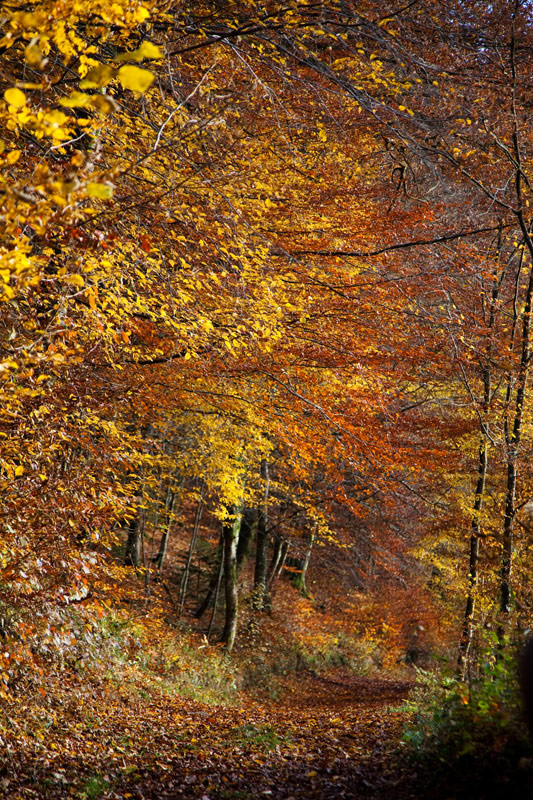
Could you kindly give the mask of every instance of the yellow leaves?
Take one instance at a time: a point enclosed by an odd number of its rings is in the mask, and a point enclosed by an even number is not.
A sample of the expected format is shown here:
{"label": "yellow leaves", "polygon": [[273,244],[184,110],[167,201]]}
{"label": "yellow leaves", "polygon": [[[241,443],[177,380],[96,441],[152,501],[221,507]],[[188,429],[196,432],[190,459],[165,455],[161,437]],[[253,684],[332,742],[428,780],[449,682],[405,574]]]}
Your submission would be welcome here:
{"label": "yellow leaves", "polygon": [[134,51],[121,53],[121,54],[117,56],[116,61],[122,62],[123,61],[129,61],[140,62],[146,59],[161,59],[164,55],[161,48],[148,41],[143,41],[139,48]]}
{"label": "yellow leaves", "polygon": [[135,66],[122,66],[118,72],[118,77],[123,87],[123,88],[143,93],[149,88],[156,77],[149,71]]}
{"label": "yellow leaves", "polygon": [[44,11],[39,11],[35,12],[20,12],[14,15],[14,19],[21,28],[32,29],[39,29],[46,24],[46,15]]}
{"label": "yellow leaves", "polygon": [[19,122],[24,124],[31,129],[37,138],[41,138],[44,136],[50,136],[54,141],[58,143],[71,137],[70,118],[61,111],[55,109],[44,112],[40,111],[35,114],[24,119],[19,119]]}
{"label": "yellow leaves", "polygon": [[10,369],[16,370],[19,366],[17,362],[10,358],[8,358],[0,362],[0,372],[4,372]]}
{"label": "yellow leaves", "polygon": [[40,67],[42,60],[42,53],[39,47],[34,44],[30,44],[26,46],[24,51],[25,55],[25,60],[28,65],[34,67]]}
{"label": "yellow leaves", "polygon": [[90,309],[94,311],[96,309],[97,305],[96,301],[97,297],[97,295],[96,291],[92,288],[87,291],[87,297],[89,304]]}
{"label": "yellow leaves", "polygon": [[71,274],[65,277],[65,282],[73,286],[80,287],[85,287],[85,282],[82,276],[78,274]]}
{"label": "yellow leaves", "polygon": [[86,77],[79,84],[81,89],[99,89],[104,87],[115,77],[116,73],[115,69],[108,65],[101,65],[89,71]]}
{"label": "yellow leaves", "polygon": [[86,192],[88,197],[104,200],[109,199],[113,196],[113,188],[110,184],[104,183],[91,182],[87,185]]}
{"label": "yellow leaves", "polygon": [[19,159],[22,153],[18,150],[13,150],[6,156],[6,160],[9,165],[14,165]]}
{"label": "yellow leaves", "polygon": [[22,108],[26,103],[26,95],[20,90],[14,87],[7,89],[4,93],[4,97],[7,103],[11,106],[15,108]]}
{"label": "yellow leaves", "polygon": [[60,104],[65,107],[74,108],[87,107],[89,104],[92,98],[91,96],[81,92],[77,91],[73,91],[68,97],[60,100]]}
{"label": "yellow leaves", "polygon": [[72,108],[91,108],[105,114],[111,113],[119,108],[113,98],[103,95],[89,95],[85,93],[77,91],[73,91],[68,97],[60,100],[60,104],[65,107]]}
{"label": "yellow leaves", "polygon": [[6,476],[11,481],[22,476],[25,472],[24,467],[20,464],[15,464],[8,462],[4,461],[0,463],[2,471]]}
{"label": "yellow leaves", "polygon": [[115,100],[111,97],[98,94],[99,95],[92,96],[89,105],[89,107],[104,114],[109,114],[119,109],[119,107]]}
{"label": "yellow leaves", "polygon": [[136,19],[136,21],[141,22],[143,22],[150,17],[150,13],[146,7],[139,7],[135,13]]}

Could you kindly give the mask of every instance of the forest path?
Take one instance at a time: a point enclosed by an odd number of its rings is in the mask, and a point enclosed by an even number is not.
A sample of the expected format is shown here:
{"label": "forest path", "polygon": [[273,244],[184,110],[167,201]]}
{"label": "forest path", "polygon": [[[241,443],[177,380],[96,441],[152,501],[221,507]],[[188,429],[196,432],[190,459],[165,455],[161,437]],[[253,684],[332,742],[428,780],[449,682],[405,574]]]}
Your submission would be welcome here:
{"label": "forest path", "polygon": [[39,715],[31,705],[32,731],[24,740],[8,741],[0,769],[0,798],[78,798],[82,800],[166,800],[186,798],[193,800],[245,800],[255,798],[295,800],[358,798],[401,800],[410,796],[399,787],[395,765],[387,754],[397,742],[405,714],[396,710],[410,689],[409,683],[358,677],[337,671],[324,678],[304,670],[283,681],[283,698],[276,701],[244,695],[241,706],[208,706],[156,688],[148,694],[134,682],[111,686],[108,681],[72,684],[63,681],[42,696]]}

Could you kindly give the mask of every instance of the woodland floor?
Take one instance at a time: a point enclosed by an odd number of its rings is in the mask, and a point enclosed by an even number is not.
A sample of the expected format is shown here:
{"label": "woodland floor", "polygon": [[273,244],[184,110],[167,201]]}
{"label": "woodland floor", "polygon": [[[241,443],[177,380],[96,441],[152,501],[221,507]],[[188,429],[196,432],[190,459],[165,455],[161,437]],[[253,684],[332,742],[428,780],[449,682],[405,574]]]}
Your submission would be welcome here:
{"label": "woodland floor", "polygon": [[76,798],[94,800],[101,798],[131,798],[138,800],[177,798],[296,798],[386,798],[396,800],[417,796],[408,789],[410,782],[389,754],[396,745],[405,714],[398,710],[411,685],[405,682],[358,677],[339,669],[321,677],[304,670],[285,679],[282,699],[275,700],[242,694],[242,706],[208,706],[161,689],[145,692],[134,680],[113,681],[112,675],[101,681],[82,679],[68,683],[59,679],[30,699],[20,700],[17,715],[27,712],[28,726],[23,741],[5,735],[0,773],[0,796],[7,798]]}

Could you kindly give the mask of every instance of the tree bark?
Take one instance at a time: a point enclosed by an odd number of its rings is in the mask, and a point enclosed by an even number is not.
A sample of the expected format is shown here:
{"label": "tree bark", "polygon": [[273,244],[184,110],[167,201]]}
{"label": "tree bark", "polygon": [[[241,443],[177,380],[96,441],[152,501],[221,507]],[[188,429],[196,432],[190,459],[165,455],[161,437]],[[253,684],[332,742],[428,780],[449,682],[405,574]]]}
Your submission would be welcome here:
{"label": "tree bark", "polygon": [[283,541],[279,535],[274,538],[274,548],[270,563],[267,572],[267,586],[270,587],[275,576],[277,572],[281,557],[282,553],[282,549]]}
{"label": "tree bark", "polygon": [[290,563],[294,570],[291,577],[292,582],[304,597],[309,597],[309,593],[306,584],[306,575],[310,560],[313,545],[316,535],[314,531],[307,534],[307,544],[303,556],[291,559]]}
{"label": "tree bark", "polygon": [[[499,276],[496,267],[493,276],[488,318],[489,339],[482,369],[483,395],[481,406],[480,435],[477,477],[471,521],[471,532],[469,546],[469,564],[467,592],[458,656],[458,669],[464,677],[468,666],[474,627],[474,618],[478,579],[478,569],[480,545],[482,534],[481,516],[484,504],[488,466],[488,454],[490,438],[489,427],[489,413],[491,401],[492,385],[493,335],[499,291],[503,275]],[[501,254],[501,231],[498,240],[498,259]]]}
{"label": "tree bark", "polygon": [[138,513],[130,522],[128,526],[128,536],[126,544],[125,555],[124,561],[126,565],[132,566],[135,568],[139,567],[140,563],[140,516]]}
{"label": "tree bark", "polygon": [[194,524],[193,531],[185,564],[184,573],[182,577],[178,604],[179,608],[179,616],[181,617],[184,607],[192,561],[196,547],[200,522],[203,509],[203,499],[201,494],[197,507]]}
{"label": "tree bark", "polygon": [[[500,612],[504,618],[510,616],[511,606],[511,586],[514,537],[514,520],[516,513],[516,493],[518,477],[518,465],[524,414],[524,409],[531,357],[531,321],[533,294],[533,267],[530,266],[529,276],[522,322],[520,360],[514,406],[513,424],[506,437],[507,441],[507,474],[506,493],[502,547],[500,595]],[[533,261],[533,244],[528,234],[528,239],[531,245],[530,257]]]}
{"label": "tree bark", "polygon": [[224,561],[223,556],[223,535],[221,533],[215,561],[215,566],[212,573],[208,590],[204,599],[198,606],[194,614],[195,618],[200,619],[213,602],[217,588],[217,583],[219,579],[220,570],[223,570]]}
{"label": "tree bark", "polygon": [[[498,633],[501,645],[503,642],[505,625],[511,613],[511,588],[514,535],[514,520],[516,513],[516,494],[518,478],[518,464],[523,424],[525,402],[531,359],[531,322],[533,299],[533,243],[529,228],[524,218],[522,210],[518,210],[517,216],[529,257],[529,274],[522,316],[522,325],[520,343],[520,358],[516,386],[512,427],[506,422],[507,468],[506,492],[500,578],[500,610],[501,622]],[[522,169],[518,141],[515,133],[514,139],[516,160],[518,167],[516,177],[516,191],[518,200],[522,205]],[[520,281],[520,269],[516,282]]]}
{"label": "tree bark", "polygon": [[250,547],[257,530],[257,526],[258,522],[256,509],[246,509],[242,515],[237,547],[237,575],[240,575],[249,557]]}
{"label": "tree bark", "polygon": [[285,565],[287,559],[289,548],[289,542],[286,540],[282,540],[281,543],[279,556],[273,570],[268,582],[269,592],[269,597],[271,596],[270,593],[275,582],[281,573]]}
{"label": "tree bark", "polygon": [[264,459],[261,464],[261,476],[264,481],[264,493],[263,502],[258,511],[257,528],[255,569],[254,574],[254,607],[259,610],[264,609],[267,584],[267,577],[268,519],[269,474],[268,462]]}
{"label": "tree bark", "polygon": [[[531,323],[533,292],[533,244],[530,227],[524,216],[524,175],[526,175],[523,164],[516,104],[518,84],[515,21],[520,6],[517,1],[513,14],[512,33],[510,43],[510,69],[512,78],[511,105],[513,163],[515,167],[514,182],[516,201],[515,212],[529,258],[529,277],[525,295],[520,344],[520,359],[517,377],[512,428],[506,427],[507,459],[507,478],[501,563],[500,602],[500,624],[498,632],[500,646],[504,644],[505,628],[511,614],[511,587],[514,535],[514,520],[516,513],[516,495],[518,476],[518,465],[524,413],[524,405],[531,361]],[[520,280],[520,271],[517,280]]]}
{"label": "tree bark", "polygon": [[237,547],[241,522],[241,514],[234,509],[234,521],[224,524],[223,528],[224,550],[224,577],[225,599],[225,623],[221,639],[224,644],[227,654],[231,653],[236,636],[238,619],[237,558]]}
{"label": "tree bark", "polygon": [[484,503],[488,458],[488,442],[484,437],[479,448],[479,454],[478,473],[471,525],[471,531],[469,551],[469,565],[467,595],[458,658],[458,669],[463,673],[468,662],[473,632],[473,625],[478,578],[478,566],[481,529],[481,522],[480,517]]}
{"label": "tree bark", "polygon": [[[223,574],[224,564],[223,554],[221,552],[220,560],[216,576],[216,581],[213,593],[213,606],[206,637],[209,643],[216,613],[221,582]],[[223,541],[223,534],[221,534],[221,541]]]}

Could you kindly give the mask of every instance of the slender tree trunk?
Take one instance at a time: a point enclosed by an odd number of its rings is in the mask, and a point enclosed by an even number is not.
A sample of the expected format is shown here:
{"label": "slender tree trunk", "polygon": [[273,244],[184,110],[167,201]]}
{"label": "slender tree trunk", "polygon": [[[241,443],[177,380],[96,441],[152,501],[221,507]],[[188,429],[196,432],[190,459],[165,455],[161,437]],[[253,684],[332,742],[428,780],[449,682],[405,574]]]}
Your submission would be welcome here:
{"label": "slender tree trunk", "polygon": [[173,519],[173,516],[176,504],[177,494],[173,492],[171,492],[170,506],[167,510],[165,523],[160,542],[157,554],[154,559],[154,563],[159,570],[162,569],[166,556],[170,531]]}
{"label": "slender tree trunk", "polygon": [[[224,562],[223,555],[221,552],[221,555],[216,576],[216,581],[213,594],[213,606],[206,637],[208,641],[210,640],[217,608],[220,589],[224,568]],[[221,541],[223,541],[223,534],[221,534]]]}
{"label": "slender tree trunk", "polygon": [[277,572],[278,566],[281,558],[283,541],[281,536],[276,536],[274,540],[274,548],[272,556],[267,572],[267,587],[270,587],[275,576]]}
{"label": "slender tree trunk", "polygon": [[196,547],[199,529],[203,508],[203,499],[201,494],[197,507],[194,524],[193,531],[185,564],[184,573],[181,581],[179,599],[178,603],[179,607],[179,616],[181,617],[184,608],[192,561]]}
{"label": "slender tree trunk", "polygon": [[139,488],[136,492],[134,504],[135,508],[135,515],[129,522],[127,530],[128,534],[126,543],[124,560],[125,564],[138,568],[141,562],[141,512],[139,507],[140,503],[141,491]]}
{"label": "slender tree trunk", "polygon": [[217,589],[217,584],[219,577],[220,570],[223,569],[223,537],[221,533],[217,552],[214,570],[213,570],[208,590],[204,599],[198,606],[194,614],[195,618],[200,619],[213,602]]}
{"label": "slender tree trunk", "polygon": [[174,518],[176,507],[186,480],[180,479],[176,486],[174,482],[176,475],[171,477],[165,501],[165,508],[163,529],[157,554],[153,560],[158,569],[161,570],[166,556],[170,532]]}
{"label": "slender tree trunk", "polygon": [[258,510],[256,546],[256,556],[254,576],[254,606],[259,610],[264,608],[265,602],[267,578],[268,520],[269,473],[268,462],[264,459],[261,464],[261,475],[265,484],[263,503]]}
{"label": "slender tree trunk", "polygon": [[237,575],[240,575],[249,557],[250,547],[257,530],[257,511],[254,509],[247,509],[243,512],[237,546]]}
{"label": "slender tree trunk", "polygon": [[530,267],[528,286],[526,295],[522,326],[520,361],[515,398],[513,424],[508,436],[507,459],[507,476],[501,568],[500,601],[500,612],[505,618],[509,616],[511,609],[511,590],[512,564],[514,540],[514,520],[516,512],[516,493],[518,477],[518,463],[524,415],[524,409],[531,357],[531,318],[533,295],[533,268]]}
{"label": "slender tree trunk", "polygon": [[292,558],[290,562],[295,571],[292,574],[291,581],[298,589],[304,597],[309,597],[309,593],[306,584],[306,576],[308,567],[310,560],[313,545],[315,538],[315,531],[308,533],[306,548],[303,555],[297,558]]}
{"label": "slender tree trunk", "polygon": [[468,662],[473,632],[473,624],[478,578],[478,565],[481,530],[481,514],[484,502],[488,459],[488,442],[484,436],[479,448],[478,474],[471,526],[469,557],[469,568],[467,593],[462,632],[459,646],[458,669],[462,672]]}
{"label": "slender tree trunk", "polygon": [[[478,567],[482,527],[481,516],[484,504],[488,466],[488,453],[490,437],[489,428],[489,413],[492,390],[492,372],[493,334],[499,290],[503,276],[494,270],[488,317],[489,340],[482,370],[483,396],[481,407],[480,441],[479,445],[477,478],[472,512],[469,548],[469,565],[466,601],[458,657],[458,669],[464,677],[468,666],[474,626],[474,619],[478,580]],[[501,253],[501,230],[498,241],[498,257]]]}
{"label": "slender tree trunk", "polygon": [[269,597],[271,596],[270,593],[274,584],[281,573],[285,565],[288,556],[289,548],[289,543],[287,540],[283,540],[281,543],[279,558],[275,567],[269,580]]}
{"label": "slender tree trunk", "polygon": [[[528,228],[521,213],[518,214],[519,221],[529,255],[530,264],[528,282],[525,296],[520,343],[520,361],[517,376],[512,427],[506,426],[507,454],[507,476],[501,563],[500,604],[501,625],[499,631],[500,644],[503,644],[506,623],[511,613],[511,589],[514,536],[514,520],[516,512],[516,495],[518,476],[518,465],[524,415],[524,410],[531,359],[531,322],[533,298],[533,242]],[[521,174],[516,179],[520,188]]]}
{"label": "slender tree trunk", "polygon": [[[524,176],[528,173],[524,170],[516,104],[518,80],[517,69],[517,45],[515,22],[520,3],[516,0],[513,14],[512,31],[510,42],[510,68],[512,80],[511,105],[513,162],[515,166],[514,183],[516,198],[516,214],[529,260],[529,277],[525,294],[520,343],[520,359],[517,378],[512,428],[506,427],[507,459],[507,478],[501,563],[500,602],[500,624],[498,632],[500,646],[504,645],[505,631],[511,612],[511,588],[514,534],[514,520],[516,512],[516,495],[518,476],[518,465],[524,413],[524,406],[531,359],[531,320],[533,296],[533,241],[531,237],[531,223],[526,220],[524,214]],[[517,282],[517,297],[521,271],[520,267]],[[514,314],[517,320],[516,300]]]}
{"label": "slender tree trunk", "polygon": [[221,639],[225,646],[227,654],[231,653],[236,636],[238,617],[237,558],[237,549],[241,520],[241,513],[235,512],[233,523],[226,523],[223,528],[224,548],[224,577],[225,599],[225,624]]}

